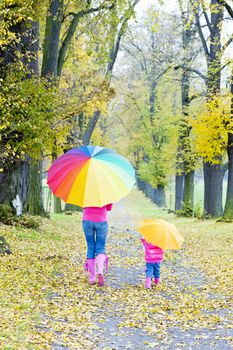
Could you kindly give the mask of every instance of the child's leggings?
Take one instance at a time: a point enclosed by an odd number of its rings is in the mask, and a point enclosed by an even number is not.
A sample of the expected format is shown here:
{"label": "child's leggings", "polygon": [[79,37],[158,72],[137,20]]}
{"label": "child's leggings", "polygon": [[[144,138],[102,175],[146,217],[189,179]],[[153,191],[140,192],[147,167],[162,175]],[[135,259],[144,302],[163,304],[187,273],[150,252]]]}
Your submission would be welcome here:
{"label": "child's leggings", "polygon": [[149,278],[153,278],[151,277],[158,278],[160,277],[160,263],[146,263],[146,277]]}

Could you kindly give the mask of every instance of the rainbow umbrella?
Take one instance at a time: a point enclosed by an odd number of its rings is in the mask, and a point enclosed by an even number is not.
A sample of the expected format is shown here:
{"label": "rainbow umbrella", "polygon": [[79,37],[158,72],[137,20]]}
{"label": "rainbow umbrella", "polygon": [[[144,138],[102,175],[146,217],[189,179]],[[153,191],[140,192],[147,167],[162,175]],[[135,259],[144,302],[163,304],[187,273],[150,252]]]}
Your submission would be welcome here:
{"label": "rainbow umbrella", "polygon": [[48,171],[48,184],[54,195],[62,199],[67,203],[74,204],[83,207],[94,206],[101,207],[109,203],[116,202],[128,194],[132,188],[135,182],[135,174],[134,169],[127,159],[110,149],[97,146],[82,146],[79,148],[74,148],[64,154],[56,159]]}
{"label": "rainbow umbrella", "polygon": [[164,220],[160,219],[144,219],[138,230],[143,236],[146,240],[146,241],[163,249],[180,249],[184,239],[177,228],[172,224]]}

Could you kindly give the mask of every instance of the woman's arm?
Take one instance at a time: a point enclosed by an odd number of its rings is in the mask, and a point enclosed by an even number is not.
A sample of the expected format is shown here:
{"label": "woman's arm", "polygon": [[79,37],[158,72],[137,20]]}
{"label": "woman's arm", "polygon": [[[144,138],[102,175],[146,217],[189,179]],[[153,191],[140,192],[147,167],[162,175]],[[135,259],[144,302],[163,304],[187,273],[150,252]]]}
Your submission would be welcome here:
{"label": "woman's arm", "polygon": [[106,205],[107,211],[111,211],[112,207],[113,204],[111,203]]}

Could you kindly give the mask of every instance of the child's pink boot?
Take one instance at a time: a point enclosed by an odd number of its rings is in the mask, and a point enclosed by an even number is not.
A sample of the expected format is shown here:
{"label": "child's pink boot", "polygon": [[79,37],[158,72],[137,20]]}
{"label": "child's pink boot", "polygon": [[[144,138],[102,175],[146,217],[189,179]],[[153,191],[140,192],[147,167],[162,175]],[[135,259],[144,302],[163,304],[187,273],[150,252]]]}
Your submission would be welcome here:
{"label": "child's pink boot", "polygon": [[97,261],[98,278],[98,284],[99,286],[103,286],[104,284],[104,266],[106,266],[106,271],[108,267],[108,257],[104,254],[99,254],[96,259]]}
{"label": "child's pink boot", "polygon": [[157,286],[160,282],[159,278],[154,278],[154,282]]}
{"label": "child's pink boot", "polygon": [[85,271],[89,271],[89,282],[91,285],[95,284],[96,278],[96,263],[94,258],[92,259],[86,259],[86,261],[84,267]]}
{"label": "child's pink boot", "polygon": [[145,287],[147,289],[151,289],[151,278],[149,277],[146,278]]}

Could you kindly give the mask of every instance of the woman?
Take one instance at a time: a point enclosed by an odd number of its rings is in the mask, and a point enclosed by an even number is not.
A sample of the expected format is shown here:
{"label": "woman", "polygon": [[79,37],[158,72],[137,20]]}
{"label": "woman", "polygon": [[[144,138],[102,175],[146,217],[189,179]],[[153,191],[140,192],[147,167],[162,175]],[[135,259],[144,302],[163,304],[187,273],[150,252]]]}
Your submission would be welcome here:
{"label": "woman", "polygon": [[102,207],[88,207],[84,208],[83,213],[83,219],[82,223],[87,245],[87,255],[86,259],[85,268],[89,273],[89,281],[92,286],[96,280],[96,264],[97,262],[98,280],[98,285],[103,287],[104,283],[104,277],[103,272],[105,263],[107,265],[108,258],[106,255],[106,248],[105,248],[108,229],[107,214],[112,208],[112,204],[109,204]]}

